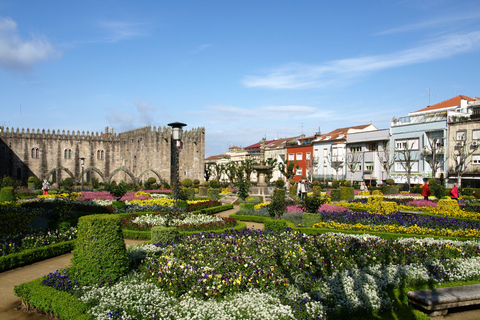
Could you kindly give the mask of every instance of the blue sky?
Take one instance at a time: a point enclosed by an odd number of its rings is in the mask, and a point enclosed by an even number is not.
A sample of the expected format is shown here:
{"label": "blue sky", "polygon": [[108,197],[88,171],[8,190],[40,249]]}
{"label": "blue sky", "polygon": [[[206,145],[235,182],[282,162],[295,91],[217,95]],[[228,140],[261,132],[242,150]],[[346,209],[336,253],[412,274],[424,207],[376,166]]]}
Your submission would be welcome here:
{"label": "blue sky", "polygon": [[162,126],[177,121],[187,123],[187,128],[206,127],[206,156],[220,154],[233,145],[244,147],[256,143],[262,138],[272,139],[321,132],[326,133],[337,128],[372,123],[379,129],[388,128],[391,119],[458,95],[480,96],[480,1],[409,0],[355,1],[252,1],[248,0],[210,1],[55,1],[1,0],[0,5],[0,125],[18,128],[41,128],[103,132],[106,125],[118,132],[148,125]]}

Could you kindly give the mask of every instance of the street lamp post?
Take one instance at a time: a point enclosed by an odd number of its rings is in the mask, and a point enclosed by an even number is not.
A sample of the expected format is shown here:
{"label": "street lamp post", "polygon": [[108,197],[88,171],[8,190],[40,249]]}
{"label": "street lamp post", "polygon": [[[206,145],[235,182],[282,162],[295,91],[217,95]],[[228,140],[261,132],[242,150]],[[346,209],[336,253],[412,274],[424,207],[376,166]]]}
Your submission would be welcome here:
{"label": "street lamp post", "polygon": [[82,189],[83,191],[84,181],[84,168],[85,158],[83,157],[80,158],[81,162],[81,179]]}
{"label": "street lamp post", "polygon": [[186,126],[186,124],[178,122],[174,122],[167,125],[172,127],[171,148],[171,180],[173,184],[173,197],[176,204],[179,198],[180,193],[179,184],[179,151],[181,148],[181,142],[183,131],[182,127]]}

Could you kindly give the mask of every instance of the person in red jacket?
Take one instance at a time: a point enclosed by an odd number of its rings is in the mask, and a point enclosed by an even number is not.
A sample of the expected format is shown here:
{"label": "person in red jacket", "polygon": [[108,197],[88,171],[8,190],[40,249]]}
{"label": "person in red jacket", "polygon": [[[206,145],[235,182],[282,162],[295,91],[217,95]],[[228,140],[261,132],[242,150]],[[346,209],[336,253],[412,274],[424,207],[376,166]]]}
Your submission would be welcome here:
{"label": "person in red jacket", "polygon": [[428,200],[428,198],[430,195],[431,194],[429,186],[429,182],[427,181],[424,185],[422,189],[422,196],[424,196],[424,200]]}
{"label": "person in red jacket", "polygon": [[455,199],[457,202],[459,197],[458,190],[458,189],[456,184],[455,183],[452,189],[451,189],[449,193],[451,198],[451,199]]}

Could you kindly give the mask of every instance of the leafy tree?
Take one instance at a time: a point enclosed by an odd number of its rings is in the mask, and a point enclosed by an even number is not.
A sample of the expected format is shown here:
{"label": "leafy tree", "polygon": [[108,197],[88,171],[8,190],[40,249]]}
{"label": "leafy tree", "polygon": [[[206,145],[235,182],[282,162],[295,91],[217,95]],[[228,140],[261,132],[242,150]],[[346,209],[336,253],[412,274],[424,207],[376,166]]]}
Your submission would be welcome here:
{"label": "leafy tree", "polygon": [[248,198],[249,194],[249,191],[250,181],[247,179],[242,170],[239,170],[237,179],[236,180],[234,185],[235,185],[237,189],[235,193],[236,193],[241,200],[244,201]]}
{"label": "leafy tree", "polygon": [[278,159],[274,158],[268,158],[265,162],[266,165],[271,167],[271,168],[266,174],[266,181],[269,183],[273,176],[273,172],[278,166]]}
{"label": "leafy tree", "polygon": [[238,166],[236,162],[230,161],[225,165],[225,172],[229,180],[231,185],[233,185],[235,182],[237,178],[238,172],[239,171],[237,167]]}
{"label": "leafy tree", "polygon": [[289,184],[289,180],[293,178],[295,176],[298,166],[297,161],[287,161],[287,163],[279,163],[278,167],[279,167],[280,172],[285,176],[287,183],[288,186]]}
{"label": "leafy tree", "polygon": [[269,206],[268,204],[267,210],[269,214],[272,218],[276,217],[279,218],[282,216],[286,209],[285,198],[286,193],[284,189],[275,189],[273,193],[272,200],[272,201]]}

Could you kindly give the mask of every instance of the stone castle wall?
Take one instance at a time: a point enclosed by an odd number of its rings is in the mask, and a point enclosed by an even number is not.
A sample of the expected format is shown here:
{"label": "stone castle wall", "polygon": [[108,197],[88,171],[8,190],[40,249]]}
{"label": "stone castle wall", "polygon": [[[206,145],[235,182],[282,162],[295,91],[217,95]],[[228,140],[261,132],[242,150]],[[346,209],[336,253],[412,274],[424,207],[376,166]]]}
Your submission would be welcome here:
{"label": "stone castle wall", "polygon": [[[149,177],[153,177],[170,182],[171,154],[171,131],[169,127],[158,128],[149,126],[117,134],[107,127],[100,133],[60,131],[20,129],[8,129],[0,126],[0,177],[9,176],[26,182],[29,176],[33,175],[39,178],[59,181],[71,176],[75,181],[80,182],[82,178],[81,158],[84,158],[83,175],[84,180],[89,176],[95,177],[101,181],[120,181],[145,180]],[[182,140],[183,144],[179,159],[180,181],[186,178],[203,180],[203,166],[205,155],[205,130],[203,126],[189,131],[184,131]]]}

